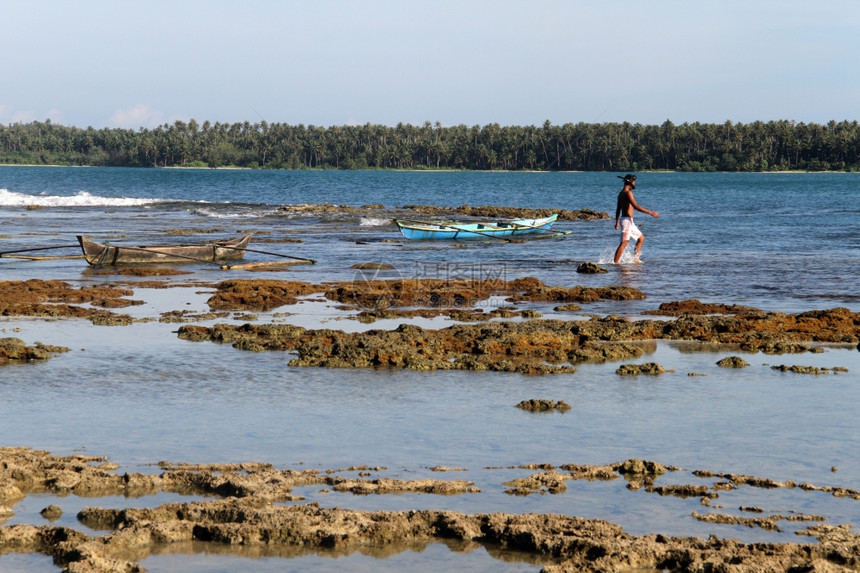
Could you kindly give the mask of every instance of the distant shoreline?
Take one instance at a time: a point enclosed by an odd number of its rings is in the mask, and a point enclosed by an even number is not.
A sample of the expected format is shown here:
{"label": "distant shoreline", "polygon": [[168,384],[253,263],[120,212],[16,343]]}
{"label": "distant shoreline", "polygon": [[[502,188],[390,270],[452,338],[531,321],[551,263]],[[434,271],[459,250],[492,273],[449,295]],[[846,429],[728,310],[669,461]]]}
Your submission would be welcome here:
{"label": "distant shoreline", "polygon": [[[357,172],[398,172],[421,173],[458,173],[463,172],[486,173],[603,173],[609,174],[622,172],[618,171],[549,170],[502,170],[452,169],[438,168],[426,169],[406,168],[402,169],[392,168],[336,169],[324,168],[304,168],[296,169],[274,168],[257,168],[233,166],[206,167],[192,166],[169,166],[137,167],[89,165],[33,164],[11,163],[0,163],[0,167],[92,168],[125,169],[188,170],[213,171],[311,171],[315,172],[330,171]],[[714,173],[748,173],[771,174],[836,174],[840,173],[849,174],[854,174],[858,172],[842,170],[823,170],[819,171],[799,170],[753,171],[681,171],[661,169],[647,170],[628,170],[637,173],[667,173],[671,174]]]}
{"label": "distant shoreline", "polygon": [[0,126],[0,139],[4,142],[0,162],[83,164],[110,166],[173,166],[302,169],[383,169],[511,171],[599,171],[630,172],[656,169],[687,172],[852,171],[860,172],[860,155],[855,146],[860,137],[860,124],[857,120],[814,124],[784,120],[750,123],[685,123],[677,125],[668,120],[660,125],[621,123],[569,123],[555,125],[548,121],[540,126],[462,125],[452,126],[399,124],[395,126],[372,125],[328,127],[261,123],[216,124],[179,121],[150,130],[84,129],[45,122]]}

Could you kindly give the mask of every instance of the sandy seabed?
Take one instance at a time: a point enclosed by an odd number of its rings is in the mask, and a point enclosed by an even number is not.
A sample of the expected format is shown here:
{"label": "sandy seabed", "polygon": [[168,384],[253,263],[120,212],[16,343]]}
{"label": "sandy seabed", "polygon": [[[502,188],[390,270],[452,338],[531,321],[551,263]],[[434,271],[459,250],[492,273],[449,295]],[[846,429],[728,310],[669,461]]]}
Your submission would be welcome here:
{"label": "sandy seabed", "polygon": [[[168,493],[215,499],[168,503],[152,508],[84,508],[76,518],[87,527],[107,532],[95,537],[69,527],[30,524],[0,525],[0,553],[39,553],[51,556],[57,566],[68,572],[143,571],[139,563],[156,547],[200,541],[243,548],[251,554],[276,549],[281,556],[317,549],[342,554],[361,552],[382,557],[416,546],[443,541],[466,551],[480,545],[529,553],[548,571],[848,571],[860,569],[860,538],[848,524],[826,525],[822,516],[792,512],[773,515],[754,507],[741,507],[739,516],[721,512],[718,503],[720,492],[742,487],[792,488],[860,501],[860,492],[851,489],[702,470],[693,473],[710,485],[664,483],[677,469],[657,461],[630,459],[600,466],[533,466],[533,475],[503,484],[512,496],[562,492],[571,480],[625,480],[627,488],[667,496],[699,498],[702,508],[695,519],[775,529],[784,521],[801,522],[808,543],[744,543],[729,539],[631,535],[608,521],[553,514],[467,514],[440,510],[366,511],[325,508],[294,495],[294,487],[311,486],[331,491],[383,495],[416,492],[439,495],[469,495],[481,493],[474,483],[460,479],[399,480],[375,476],[379,468],[336,468],[325,471],[277,469],[264,461],[225,465],[191,465],[160,462],[158,474],[122,473],[109,459],[91,455],[60,456],[24,447],[0,447],[0,522],[14,514],[16,504],[29,495],[43,493],[92,497]],[[860,315],[841,308],[791,315],[729,305],[682,301],[664,303],[653,313],[664,318],[591,317],[587,320],[543,320],[538,313],[521,307],[531,302],[555,303],[560,313],[600,299],[639,299],[643,294],[627,287],[550,287],[534,279],[486,283],[426,280],[372,281],[318,285],[281,280],[233,280],[206,286],[214,289],[205,318],[176,311],[165,313],[160,320],[182,322],[218,319],[219,313],[260,312],[287,306],[311,294],[358,312],[357,319],[370,324],[378,319],[447,316],[459,323],[436,330],[406,324],[392,331],[376,329],[352,333],[275,324],[181,325],[178,335],[185,340],[223,342],[248,351],[288,350],[297,354],[290,364],[296,367],[398,368],[429,371],[448,369],[481,370],[548,375],[570,372],[581,362],[635,359],[642,355],[641,340],[692,340],[769,353],[814,352],[822,342],[857,346],[860,341]],[[0,282],[0,311],[3,315],[90,320],[95,324],[125,324],[138,320],[120,311],[135,304],[134,288],[160,286],[144,281],[80,288],[61,281]],[[48,344],[29,345],[13,337],[0,339],[0,365],[56,358],[68,349]],[[468,309],[466,302],[503,295],[510,304],[488,313]],[[622,364],[618,375],[661,374],[660,364]],[[566,405],[537,397],[516,406],[536,410],[562,408]],[[458,468],[434,468],[438,475],[458,476]],[[744,360],[734,357],[721,366],[740,368]],[[60,508],[47,506],[42,515],[49,520]],[[809,368],[798,373],[821,374],[823,370]]]}

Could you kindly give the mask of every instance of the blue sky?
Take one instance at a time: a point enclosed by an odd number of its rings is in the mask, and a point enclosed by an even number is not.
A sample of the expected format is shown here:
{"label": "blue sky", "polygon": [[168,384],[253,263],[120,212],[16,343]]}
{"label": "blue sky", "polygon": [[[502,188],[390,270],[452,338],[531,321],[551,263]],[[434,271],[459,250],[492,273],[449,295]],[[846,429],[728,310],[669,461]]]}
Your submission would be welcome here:
{"label": "blue sky", "polygon": [[122,0],[3,0],[0,45],[0,124],[49,120],[75,126],[146,128],[181,120],[321,125],[422,123],[528,125],[621,121],[648,124],[696,122],[711,123],[787,120],[822,123],[860,118],[860,3],[856,0],[447,0],[425,1],[395,0],[152,0],[137,2]]}

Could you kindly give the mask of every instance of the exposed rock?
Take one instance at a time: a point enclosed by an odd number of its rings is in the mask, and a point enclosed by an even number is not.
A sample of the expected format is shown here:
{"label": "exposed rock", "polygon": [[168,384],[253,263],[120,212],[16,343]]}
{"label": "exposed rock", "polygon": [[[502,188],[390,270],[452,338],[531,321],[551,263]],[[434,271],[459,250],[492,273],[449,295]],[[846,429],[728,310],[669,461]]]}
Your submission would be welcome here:
{"label": "exposed rock", "polygon": [[457,207],[443,207],[431,205],[404,205],[403,208],[426,215],[437,216],[463,215],[468,216],[492,218],[543,218],[558,212],[558,220],[582,220],[609,219],[608,213],[585,209],[570,211],[565,209],[551,208],[532,209],[501,206],[480,206],[472,207],[468,205]]}
{"label": "exposed rock", "polygon": [[[153,508],[106,509],[88,506],[79,513],[79,521],[93,529],[109,531],[96,539],[67,527],[17,525],[0,527],[0,552],[39,553],[51,556],[70,573],[143,572],[142,567],[134,561],[167,544],[202,541],[246,548],[297,547],[307,551],[323,549],[336,555],[346,555],[369,546],[377,547],[379,557],[445,540],[533,553],[548,572],[596,571],[640,569],[679,571],[827,571],[856,570],[860,564],[860,536],[849,527],[817,523],[801,532],[816,539],[814,543],[745,543],[721,538],[671,537],[660,534],[634,536],[606,521],[552,514],[465,514],[441,510],[363,511],[321,508],[318,504],[281,505],[291,484],[318,484],[363,494],[418,492],[440,494],[477,492],[471,482],[430,480],[347,479],[327,472],[278,470],[264,463],[198,465],[161,463],[164,472],[160,477],[137,474],[113,475],[116,466],[97,456],[58,456],[23,448],[0,448],[0,492],[17,483],[26,492],[71,490],[80,495],[114,495],[146,487],[186,488],[185,493],[228,495],[227,499],[166,504]],[[546,464],[532,464],[543,472],[505,483],[510,494],[562,493],[570,479],[613,479],[619,474],[643,484],[646,491],[660,495],[715,497],[704,485],[657,485],[653,481],[665,472],[678,470],[652,461],[633,459],[609,466],[562,466],[560,471]],[[777,530],[780,521],[805,522],[824,521],[822,516],[793,513],[751,517],[693,513],[693,517],[703,521]],[[791,487],[791,483],[747,476],[698,471],[698,477],[720,477],[755,487]],[[833,491],[835,496],[853,493],[807,484],[800,488],[805,491]],[[762,513],[759,507],[740,507],[740,511]],[[341,470],[358,471],[362,466]]]}
{"label": "exposed rock", "polygon": [[641,364],[626,364],[619,367],[616,371],[617,374],[624,376],[636,376],[641,374],[646,375],[658,375],[674,371],[663,368],[660,364],[652,362]]}
{"label": "exposed rock", "polygon": [[735,356],[731,356],[722,359],[716,363],[719,366],[725,368],[743,368],[751,365],[743,359],[739,357]]}
{"label": "exposed rock", "polygon": [[772,370],[777,370],[783,372],[818,375],[831,373],[847,372],[846,368],[842,367],[826,368],[821,368],[812,366],[790,365],[792,366],[784,365],[771,366]]}
{"label": "exposed rock", "polygon": [[852,313],[843,307],[794,315],[779,313],[750,313],[733,316],[696,316],[684,315],[673,321],[665,323],[659,338],[682,340],[696,340],[729,344],[739,344],[743,350],[771,353],[792,352],[804,352],[810,349],[804,342],[852,343],[860,339],[860,313]]}
{"label": "exposed rock", "polygon": [[648,483],[645,488],[648,493],[655,493],[664,496],[673,496],[682,498],[693,497],[700,497],[713,499],[718,497],[718,494],[709,491],[708,487],[704,485],[655,485]]}
{"label": "exposed rock", "polygon": [[667,471],[667,467],[657,462],[632,458],[625,461],[615,467],[615,471],[621,474],[628,476],[635,475],[658,476],[663,474]]}
{"label": "exposed rock", "polygon": [[327,202],[321,203],[305,203],[293,205],[285,205],[280,207],[279,210],[286,211],[293,213],[361,213],[366,209],[342,204],[334,204]]}
{"label": "exposed rock", "polygon": [[12,337],[0,338],[0,365],[16,362],[27,362],[41,360],[47,360],[56,354],[68,352],[70,348],[58,346],[45,345],[37,341],[34,346],[27,346],[23,340]]}
{"label": "exposed rock", "polygon": [[209,328],[191,325],[180,326],[179,337],[189,340],[210,340],[234,344],[236,348],[256,350],[295,350],[299,355],[289,363],[298,366],[403,368],[417,370],[491,370],[533,374],[574,372],[574,368],[565,363],[635,357],[642,355],[641,348],[623,344],[591,344],[588,336],[579,333],[576,324],[559,321],[530,321],[518,323],[498,322],[486,324],[458,324],[439,330],[431,330],[405,324],[392,331],[374,330],[358,333],[329,330],[312,330],[282,325],[249,325],[238,326],[219,324]]}
{"label": "exposed rock", "polygon": [[10,518],[15,514],[14,510],[10,507],[8,505],[0,504],[0,524],[1,524]]}
{"label": "exposed rock", "polygon": [[591,262],[582,262],[577,268],[577,273],[590,274],[608,273],[609,271],[595,263]]}
{"label": "exposed rock", "polygon": [[595,287],[576,286],[568,288],[555,286],[548,286],[533,278],[515,279],[507,283],[507,288],[514,292],[510,298],[512,302],[527,301],[558,302],[569,302],[586,303],[601,300],[645,300],[645,295],[640,291],[631,287],[617,286]]}
{"label": "exposed rock", "polygon": [[319,286],[308,283],[291,281],[263,280],[231,280],[219,283],[216,292],[208,301],[209,306],[214,310],[231,310],[264,311],[270,310],[289,304],[297,304],[299,296],[303,296],[319,292]]}
{"label": "exposed rock", "polygon": [[545,491],[552,494],[563,493],[567,488],[564,481],[571,479],[571,475],[566,475],[553,470],[542,473],[535,474],[527,478],[520,478],[506,482],[502,485],[508,486],[506,493],[513,495],[526,495],[537,492],[543,493]]}
{"label": "exposed rock", "polygon": [[117,275],[141,277],[156,276],[171,276],[193,274],[189,271],[185,271],[174,268],[154,267],[118,267],[115,271]]}
{"label": "exposed rock", "polygon": [[[572,364],[587,361],[620,360],[642,356],[642,349],[625,341],[693,340],[740,345],[750,350],[782,352],[809,348],[798,341],[842,342],[860,337],[860,316],[841,309],[817,312],[817,316],[771,313],[724,317],[684,316],[668,322],[647,320],[631,321],[619,316],[595,317],[586,321],[534,320],[518,323],[460,324],[437,330],[423,329],[413,325],[403,325],[392,331],[373,330],[361,333],[347,333],[330,329],[311,330],[281,325],[218,325],[208,328],[184,326],[179,329],[180,337],[190,340],[209,340],[232,343],[236,348],[251,350],[291,350],[299,354],[290,364],[299,366],[406,368],[420,370],[460,369],[534,373],[573,372]],[[591,291],[582,287],[571,289],[548,288],[537,280],[525,278],[505,283],[520,292],[510,298],[565,299]],[[385,287],[392,301],[413,303],[444,284],[423,281],[416,287],[408,281],[396,281]],[[359,292],[340,284],[325,296],[344,300],[360,298]],[[642,373],[644,364],[621,369],[626,374]],[[613,296],[614,286],[585,296]],[[381,316],[399,316],[395,310],[375,311]],[[446,290],[436,293],[443,297],[457,296],[457,291]],[[658,374],[662,367],[651,364],[645,371]],[[471,313],[466,312],[455,317],[471,320]],[[370,296],[378,302],[381,290]],[[293,289],[311,291],[310,286]]]}
{"label": "exposed rock", "polygon": [[618,470],[619,464],[612,465],[610,464],[597,466],[593,465],[565,464],[559,468],[571,473],[572,479],[592,481],[610,481],[618,478],[620,474]]}
{"label": "exposed rock", "polygon": [[[766,530],[777,531],[781,531],[776,522],[783,520],[795,522],[816,521],[825,521],[824,516],[812,515],[802,515],[798,514],[786,516],[778,515],[751,518],[747,517],[737,516],[715,513],[701,514],[694,512],[692,516],[696,519],[703,522],[742,525],[749,527],[759,527]],[[759,508],[753,508],[754,511]]]}
{"label": "exposed rock", "polygon": [[571,406],[563,401],[556,401],[544,399],[529,399],[518,403],[515,407],[534,412],[545,412],[554,410],[563,411],[570,410]]}
{"label": "exposed rock", "polygon": [[[143,571],[138,564],[127,560],[129,555],[146,555],[148,549],[158,544],[198,541],[253,547],[287,545],[321,549],[345,555],[370,544],[390,547],[396,552],[407,539],[414,543],[431,543],[444,539],[491,545],[504,549],[531,552],[552,562],[544,567],[545,572],[647,569],[682,571],[728,570],[759,571],[824,570],[855,569],[859,563],[856,548],[860,538],[846,528],[815,526],[807,531],[819,541],[815,544],[740,543],[734,540],[667,537],[659,534],[632,536],[618,526],[601,520],[555,515],[467,514],[434,510],[372,512],[321,508],[315,505],[278,506],[256,500],[231,500],[167,504],[151,509],[100,510],[88,507],[83,514],[105,513],[104,520],[117,522],[115,531],[97,540],[67,528],[22,526],[0,527],[0,547],[15,547],[15,551],[44,552],[69,565],[67,571]],[[556,483],[563,475],[537,477],[535,482]],[[768,518],[752,518],[755,523],[767,527]],[[724,520],[720,517],[695,516],[704,520]],[[746,517],[732,523],[750,525]]]}
{"label": "exposed rock", "polygon": [[[624,287],[553,287],[533,278],[521,278],[509,282],[498,280],[473,281],[411,280],[383,281],[359,281],[321,285],[290,281],[252,280],[233,280],[220,283],[210,301],[211,308],[221,310],[269,310],[298,301],[298,297],[320,292],[328,299],[364,308],[383,309],[392,313],[397,306],[447,311],[448,316],[462,321],[511,316],[535,317],[536,313],[529,309],[514,312],[507,309],[497,309],[492,313],[469,312],[470,305],[493,295],[506,296],[512,302],[555,302],[573,304],[605,299],[625,300],[645,298],[641,292]],[[622,317],[595,318],[590,321],[571,323],[570,330],[580,332],[586,342],[660,339],[693,340],[739,345],[744,350],[772,353],[803,352],[816,349],[809,342],[860,343],[860,316],[843,308],[807,312],[796,315],[770,313],[732,305],[707,305],[694,301],[664,305],[665,310],[680,313],[679,318],[668,322],[647,320],[630,321]],[[117,303],[133,293],[128,289],[102,286],[75,290],[62,281],[32,281],[0,282],[0,312],[13,315],[85,317],[97,324],[130,324],[134,319],[125,315],[114,315],[107,311],[78,305],[93,303],[114,307],[137,302]],[[593,359],[577,350],[570,352],[572,362]],[[603,359],[623,359],[624,355],[615,356],[620,347],[609,348]],[[520,369],[519,364],[502,365],[501,370]],[[540,366],[530,367],[526,371],[544,371]],[[263,345],[247,345],[249,349],[263,349]],[[369,314],[359,318],[366,321],[376,318]],[[427,363],[419,368],[437,367]],[[731,316],[713,313],[736,313]]]}
{"label": "exposed rock", "polygon": [[[116,465],[101,457],[76,455],[61,457],[42,451],[19,448],[1,447],[0,452],[0,501],[15,503],[29,493],[51,492],[60,495],[72,493],[80,496],[153,494],[161,491],[243,498],[248,497],[273,501],[296,501],[302,499],[292,495],[292,488],[310,485],[326,485],[336,490],[358,494],[415,492],[448,495],[479,492],[472,482],[435,480],[351,479],[329,473],[314,471],[279,470],[268,464],[251,463],[237,464],[187,465],[161,464],[165,471],[158,475],[134,473],[115,474]],[[343,471],[356,471],[358,468],[348,468]],[[113,526],[100,523],[101,528]]]}
{"label": "exposed rock", "polygon": [[59,506],[55,505],[49,505],[41,510],[40,513],[42,516],[51,521],[55,520],[62,516],[62,510]]}
{"label": "exposed rock", "polygon": [[367,263],[358,263],[351,266],[350,268],[354,269],[365,270],[385,270],[394,269],[393,265],[382,263],[365,262]]}
{"label": "exposed rock", "polygon": [[62,317],[81,318],[103,318],[113,316],[110,312],[80,305],[87,304],[109,308],[116,308],[141,304],[143,302],[122,298],[133,295],[133,290],[113,286],[99,285],[75,288],[63,281],[49,281],[33,279],[26,281],[0,281],[0,315],[11,316]]}
{"label": "exposed rock", "polygon": [[359,495],[394,493],[418,493],[448,495],[454,495],[468,493],[480,493],[480,489],[475,487],[474,483],[462,480],[449,481],[439,480],[412,480],[407,482],[386,478],[367,480],[358,480],[339,477],[327,477],[326,482],[334,491],[349,492]]}
{"label": "exposed rock", "polygon": [[687,315],[713,315],[762,314],[762,311],[751,307],[747,307],[736,305],[729,305],[718,303],[702,303],[694,298],[689,300],[663,303],[659,306],[659,310],[654,310],[644,311],[643,314],[650,315],[676,316]]}

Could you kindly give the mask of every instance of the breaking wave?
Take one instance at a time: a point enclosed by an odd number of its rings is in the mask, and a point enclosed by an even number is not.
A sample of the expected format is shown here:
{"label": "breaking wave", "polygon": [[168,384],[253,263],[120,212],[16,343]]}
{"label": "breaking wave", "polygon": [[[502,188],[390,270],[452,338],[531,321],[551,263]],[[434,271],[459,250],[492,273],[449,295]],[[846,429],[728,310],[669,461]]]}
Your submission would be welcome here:
{"label": "breaking wave", "polygon": [[220,219],[235,219],[254,218],[280,214],[277,208],[233,204],[229,203],[220,204],[214,203],[210,203],[203,207],[196,206],[188,210],[193,214],[204,217]]}
{"label": "breaking wave", "polygon": [[35,206],[44,207],[111,206],[116,207],[149,205],[164,202],[160,199],[146,198],[106,197],[95,195],[85,191],[80,191],[75,195],[67,196],[45,195],[34,195],[11,192],[6,189],[0,189],[0,206]]}
{"label": "breaking wave", "polygon": [[378,218],[362,217],[360,223],[360,225],[364,227],[381,226],[385,226],[391,224],[391,219]]}

